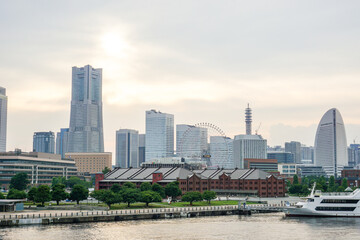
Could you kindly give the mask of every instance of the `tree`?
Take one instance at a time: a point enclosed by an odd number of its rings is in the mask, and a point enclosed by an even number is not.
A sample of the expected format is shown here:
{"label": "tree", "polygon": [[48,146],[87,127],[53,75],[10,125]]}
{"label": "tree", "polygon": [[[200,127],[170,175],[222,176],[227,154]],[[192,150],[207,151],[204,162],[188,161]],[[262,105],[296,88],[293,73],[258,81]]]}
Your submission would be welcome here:
{"label": "tree", "polygon": [[76,185],[74,185],[70,194],[70,199],[77,202],[78,205],[80,201],[83,200],[87,199],[89,192],[87,188],[82,185],[78,184]]}
{"label": "tree", "polygon": [[213,191],[204,191],[203,195],[203,199],[209,202],[207,203],[210,204],[211,204],[211,200],[215,199],[216,197],[216,193]]}
{"label": "tree", "polygon": [[7,195],[7,199],[25,199],[26,197],[26,193],[23,191],[18,190],[14,188],[10,189],[10,190]]}
{"label": "tree", "polygon": [[122,187],[122,189],[130,188],[135,189],[136,189],[136,185],[135,184],[130,182],[126,182]]}
{"label": "tree", "polygon": [[120,193],[114,193],[113,191],[109,190],[99,190],[95,191],[90,195],[99,201],[101,201],[105,203],[109,208],[110,209],[112,204],[119,203],[122,201],[122,197],[121,197]]}
{"label": "tree", "polygon": [[299,184],[298,176],[296,175],[294,175],[293,178],[293,185]]}
{"label": "tree", "polygon": [[174,200],[177,198],[177,197],[182,195],[182,192],[180,188],[179,187],[179,182],[177,181],[173,182],[172,182],[166,185],[165,189],[165,193],[166,195],[171,197],[173,201]]}
{"label": "tree", "polygon": [[35,196],[37,192],[37,188],[36,187],[32,187],[29,191],[27,195],[27,199],[34,202],[35,200]]}
{"label": "tree", "polygon": [[140,185],[140,190],[143,191],[147,191],[151,190],[151,184],[149,182],[145,182]]}
{"label": "tree", "polygon": [[148,191],[142,191],[140,194],[140,202],[142,202],[146,203],[146,207],[148,207],[149,203],[154,202],[161,202],[162,200],[161,196],[156,192],[150,190]]}
{"label": "tree", "polygon": [[104,175],[111,171],[111,169],[107,167],[105,167],[102,171],[102,172]]}
{"label": "tree", "polygon": [[37,189],[35,196],[35,200],[36,202],[40,202],[43,207],[44,205],[44,203],[52,200],[51,199],[50,187],[46,185],[40,185]]}
{"label": "tree", "polygon": [[348,183],[347,178],[343,178],[342,181],[341,185],[344,189],[344,190],[348,187]]}
{"label": "tree", "polygon": [[30,182],[26,173],[17,173],[16,175],[11,178],[10,185],[10,189],[16,189],[21,191],[26,189],[28,184],[30,183]]}
{"label": "tree", "polygon": [[52,187],[51,196],[51,197],[54,202],[55,200],[58,206],[60,204],[58,203],[62,200],[64,200],[69,197],[69,195],[65,190],[65,185],[63,184],[57,184]]}
{"label": "tree", "polygon": [[129,188],[125,188],[122,192],[121,194],[122,198],[122,202],[127,203],[128,205],[129,208],[130,206],[130,204],[138,201],[140,196],[139,193],[138,189]]}
{"label": "tree", "polygon": [[195,201],[201,201],[203,199],[201,193],[197,191],[193,191],[195,192],[189,192],[185,193],[182,197],[182,201],[189,202],[190,202],[191,207],[193,205],[191,204]]}
{"label": "tree", "polygon": [[87,184],[83,183],[85,182],[80,179],[80,178],[74,176],[70,177],[67,181],[66,179],[66,185],[67,187],[72,188],[76,185],[80,185],[87,186]]}
{"label": "tree", "polygon": [[0,191],[0,199],[5,199],[5,197]]}
{"label": "tree", "polygon": [[335,191],[335,180],[334,176],[331,176],[329,179],[329,183],[328,190],[331,192]]}
{"label": "tree", "polygon": [[163,188],[160,184],[156,183],[155,183],[151,186],[151,190],[158,193],[162,198],[165,198],[166,197],[165,192],[164,186]]}
{"label": "tree", "polygon": [[115,184],[111,186],[110,190],[115,193],[119,193],[121,190],[121,186],[119,184]]}
{"label": "tree", "polygon": [[64,177],[55,177],[53,178],[52,179],[52,183],[51,185],[52,187],[56,185],[57,184],[62,184],[66,185],[66,178]]}

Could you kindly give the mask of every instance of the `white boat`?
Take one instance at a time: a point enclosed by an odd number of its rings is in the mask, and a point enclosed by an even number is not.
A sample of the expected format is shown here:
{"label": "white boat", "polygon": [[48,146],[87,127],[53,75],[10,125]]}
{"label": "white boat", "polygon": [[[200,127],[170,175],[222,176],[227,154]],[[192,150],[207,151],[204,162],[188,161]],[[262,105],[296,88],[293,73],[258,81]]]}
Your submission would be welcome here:
{"label": "white boat", "polygon": [[315,191],[315,183],[310,195],[305,199],[307,201],[299,202],[293,207],[289,207],[284,210],[286,216],[313,217],[360,217],[360,189],[356,189],[356,190],[348,194],[342,193],[335,193],[327,195],[323,194],[318,190]]}

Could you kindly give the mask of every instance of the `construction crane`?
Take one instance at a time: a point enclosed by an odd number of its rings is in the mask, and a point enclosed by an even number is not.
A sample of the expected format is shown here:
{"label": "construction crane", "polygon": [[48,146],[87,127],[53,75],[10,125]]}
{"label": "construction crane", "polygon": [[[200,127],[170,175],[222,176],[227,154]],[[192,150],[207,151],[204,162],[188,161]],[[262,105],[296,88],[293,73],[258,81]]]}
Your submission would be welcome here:
{"label": "construction crane", "polygon": [[261,121],[258,127],[255,131],[255,135],[258,135],[258,132],[261,126],[262,122]]}

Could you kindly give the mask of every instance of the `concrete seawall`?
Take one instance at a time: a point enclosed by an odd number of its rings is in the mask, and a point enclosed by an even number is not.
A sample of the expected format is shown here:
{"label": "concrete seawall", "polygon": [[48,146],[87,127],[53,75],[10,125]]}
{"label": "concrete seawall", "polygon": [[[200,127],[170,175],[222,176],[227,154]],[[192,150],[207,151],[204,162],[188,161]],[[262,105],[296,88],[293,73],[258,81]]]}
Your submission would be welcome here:
{"label": "concrete seawall", "polygon": [[252,212],[278,212],[283,210],[278,207],[260,206],[249,208],[240,208],[235,205],[231,206],[193,207],[145,209],[129,210],[105,211],[94,211],[70,213],[30,214],[20,214],[4,216],[0,221],[0,227],[7,227],[38,224],[38,225],[61,224],[81,223],[92,222],[123,221],[133,220],[154,219],[176,218],[185,217],[215,216],[226,215],[251,215]]}

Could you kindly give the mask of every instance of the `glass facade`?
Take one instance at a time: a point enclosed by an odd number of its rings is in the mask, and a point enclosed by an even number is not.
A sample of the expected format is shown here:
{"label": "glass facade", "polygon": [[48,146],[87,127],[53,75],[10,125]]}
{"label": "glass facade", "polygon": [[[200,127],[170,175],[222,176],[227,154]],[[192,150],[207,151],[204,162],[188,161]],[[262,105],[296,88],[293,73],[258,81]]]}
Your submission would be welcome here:
{"label": "glass facade", "polygon": [[7,102],[8,100],[6,94],[6,89],[1,87],[0,88],[0,152],[6,152],[6,141],[7,123]]}
{"label": "glass facade", "polygon": [[54,133],[50,131],[51,132],[35,132],[33,136],[33,152],[56,153],[55,152],[55,137]]}

